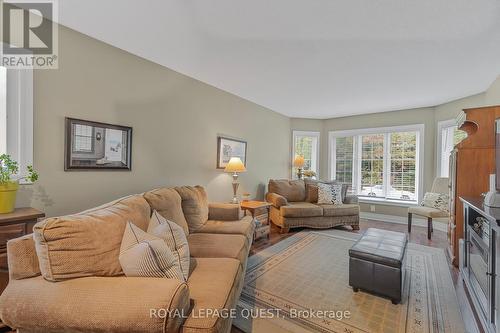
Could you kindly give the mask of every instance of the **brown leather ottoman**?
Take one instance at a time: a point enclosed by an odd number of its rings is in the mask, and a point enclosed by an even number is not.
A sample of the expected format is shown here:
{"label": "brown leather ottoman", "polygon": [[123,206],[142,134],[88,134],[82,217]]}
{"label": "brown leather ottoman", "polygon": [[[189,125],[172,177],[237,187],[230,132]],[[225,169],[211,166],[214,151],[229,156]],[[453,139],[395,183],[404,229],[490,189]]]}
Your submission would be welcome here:
{"label": "brown leather ottoman", "polygon": [[357,242],[353,245],[349,251],[349,284],[356,293],[359,289],[390,298],[393,304],[397,304],[401,302],[405,274],[407,238],[407,234],[372,228],[369,228]]}

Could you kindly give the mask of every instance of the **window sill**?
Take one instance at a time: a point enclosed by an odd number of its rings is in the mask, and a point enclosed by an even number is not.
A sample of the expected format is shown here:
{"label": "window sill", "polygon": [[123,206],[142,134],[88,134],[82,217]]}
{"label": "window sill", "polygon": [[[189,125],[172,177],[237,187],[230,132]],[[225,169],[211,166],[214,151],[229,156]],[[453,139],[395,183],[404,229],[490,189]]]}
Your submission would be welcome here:
{"label": "window sill", "polygon": [[395,206],[405,207],[412,206],[418,206],[418,202],[416,201],[409,201],[395,200],[380,198],[376,198],[358,197],[358,201],[361,203],[378,204],[382,205]]}

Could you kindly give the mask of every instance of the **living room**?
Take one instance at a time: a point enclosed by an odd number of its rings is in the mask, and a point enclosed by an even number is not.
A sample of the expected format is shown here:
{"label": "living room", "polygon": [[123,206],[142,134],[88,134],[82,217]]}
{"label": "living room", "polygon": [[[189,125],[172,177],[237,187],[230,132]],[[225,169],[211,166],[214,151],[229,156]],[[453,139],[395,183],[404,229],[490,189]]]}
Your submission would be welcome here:
{"label": "living room", "polygon": [[497,202],[500,132],[500,3],[490,0],[409,3],[370,1],[207,2],[151,1],[139,8],[132,1],[2,1],[0,82],[0,328],[7,332],[500,332],[496,267]]}

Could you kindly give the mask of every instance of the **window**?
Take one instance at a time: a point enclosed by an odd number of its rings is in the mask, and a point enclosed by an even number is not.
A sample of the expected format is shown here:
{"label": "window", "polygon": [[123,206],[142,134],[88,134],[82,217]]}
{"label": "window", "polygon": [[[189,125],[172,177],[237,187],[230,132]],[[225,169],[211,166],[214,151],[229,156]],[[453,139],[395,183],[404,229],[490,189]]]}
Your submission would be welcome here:
{"label": "window", "polygon": [[0,66],[0,154],[5,153],[11,155],[13,159],[17,161],[19,165],[19,170],[24,172],[27,166],[33,164],[33,80],[32,71],[27,69],[18,70],[14,69],[10,69]]}
{"label": "window", "polygon": [[339,137],[335,138],[336,152],[336,166],[335,179],[341,182],[346,183],[352,183],[353,169],[353,137]]}
{"label": "window", "polygon": [[84,125],[80,124],[74,124],[74,143],[73,152],[82,153],[92,153],[94,150],[93,146],[94,128],[93,126]]}
{"label": "window", "polygon": [[7,152],[7,114],[6,110],[7,106],[6,96],[7,90],[7,71],[5,67],[0,67],[0,155]]}
{"label": "window", "polygon": [[309,170],[314,171],[317,175],[319,171],[319,144],[320,132],[293,131],[293,143],[292,166],[292,176],[296,177],[297,172],[293,166],[293,159],[298,155],[303,156],[305,161],[304,165],[303,170]]}
{"label": "window", "polygon": [[405,201],[411,201],[415,202],[419,200],[420,177],[419,173],[422,169],[422,161],[420,151],[422,145],[424,125],[413,125],[396,127],[330,132],[330,178],[343,182],[351,184],[354,193],[365,199]]}
{"label": "window", "polygon": [[437,154],[436,158],[437,164],[437,172],[436,172],[439,177],[449,177],[449,163],[450,155],[455,145],[461,141],[466,138],[467,134],[463,131],[459,130],[454,119],[450,119],[452,120],[447,120],[438,122],[437,145]]}

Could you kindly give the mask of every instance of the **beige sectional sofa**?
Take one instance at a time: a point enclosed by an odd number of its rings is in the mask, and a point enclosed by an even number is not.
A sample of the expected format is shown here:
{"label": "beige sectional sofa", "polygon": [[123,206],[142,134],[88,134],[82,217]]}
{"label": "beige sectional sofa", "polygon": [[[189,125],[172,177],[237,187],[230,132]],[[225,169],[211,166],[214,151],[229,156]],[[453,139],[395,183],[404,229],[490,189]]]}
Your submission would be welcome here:
{"label": "beige sectional sofa", "polygon": [[[123,198],[110,203],[78,214],[46,219],[35,226],[34,233],[8,242],[8,259],[10,282],[0,298],[0,317],[4,323],[22,332],[230,332],[232,319],[220,314],[235,307],[241,291],[247,258],[251,244],[254,225],[251,217],[243,217],[238,205],[226,204],[209,204],[204,190],[200,187],[180,187],[176,188],[163,188]],[[146,229],[153,209],[183,227],[187,237],[191,254],[190,273],[187,282],[174,279],[139,277],[125,277],[118,262],[120,243],[126,223],[130,221],[142,229]],[[207,310],[215,314],[206,315]]]}
{"label": "beige sectional sofa", "polygon": [[359,212],[360,210],[357,197],[352,195],[347,195],[347,185],[343,185],[342,193],[343,201],[343,205],[323,204],[318,204],[318,194],[317,181],[311,180],[290,180],[282,179],[280,180],[270,180],[266,196],[266,200],[272,204],[270,211],[270,218],[273,223],[281,228],[282,233],[288,232],[290,228],[300,227],[319,228],[328,228],[341,225],[348,225],[357,231],[359,228]]}

